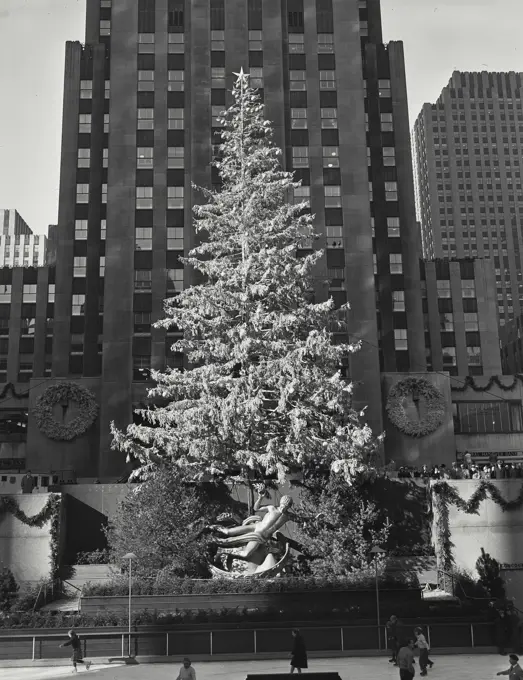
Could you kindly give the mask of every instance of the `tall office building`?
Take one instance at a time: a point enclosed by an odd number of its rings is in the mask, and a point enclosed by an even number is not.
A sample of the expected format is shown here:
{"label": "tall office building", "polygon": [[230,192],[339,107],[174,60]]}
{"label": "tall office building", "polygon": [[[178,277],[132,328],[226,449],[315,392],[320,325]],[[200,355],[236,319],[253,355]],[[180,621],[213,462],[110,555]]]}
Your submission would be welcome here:
{"label": "tall office building", "polygon": [[422,228],[423,253],[426,258],[479,256],[492,258],[494,262],[498,313],[501,326],[522,312],[523,292],[523,271],[521,267],[523,202],[521,171],[523,140],[522,73],[455,73],[435,104],[425,104],[416,121],[414,130],[417,177],[417,191]]}
{"label": "tall office building", "polygon": [[27,224],[16,210],[0,209],[0,222],[1,226],[0,239],[0,267],[34,266],[35,267],[46,265],[47,243],[47,236],[34,234]]}
{"label": "tall office building", "polygon": [[[350,333],[365,342],[347,369],[357,385],[356,406],[368,405],[367,418],[376,431],[382,430],[380,371],[425,370],[425,355],[416,223],[403,51],[401,43],[382,44],[380,0],[87,0],[86,44],[67,43],[57,253],[52,377],[73,379],[95,387],[100,405],[98,474],[104,478],[122,469],[122,459],[110,449],[110,421],[124,428],[132,419],[132,408],[145,400],[144,369],[176,365],[184,360],[168,351],[176,336],[150,326],[163,315],[163,300],[191,283],[178,258],[195,244],[191,208],[201,197],[192,185],[217,186],[219,178],[210,164],[220,139],[218,115],[230,102],[234,73],[243,67],[264,99],[265,114],[274,126],[276,143],[284,150],[284,163],[303,182],[298,198],[309,198],[326,255],[320,276],[331,282],[316,292],[319,300],[330,294],[338,304],[351,302]],[[74,464],[79,473],[93,463],[79,455]]]}

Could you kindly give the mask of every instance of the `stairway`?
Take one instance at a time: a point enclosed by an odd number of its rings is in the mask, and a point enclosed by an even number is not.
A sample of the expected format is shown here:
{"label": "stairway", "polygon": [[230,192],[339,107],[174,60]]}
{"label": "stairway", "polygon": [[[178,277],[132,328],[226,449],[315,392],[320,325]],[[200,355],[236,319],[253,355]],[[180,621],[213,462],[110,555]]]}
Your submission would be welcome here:
{"label": "stairway", "polygon": [[114,565],[98,565],[75,565],[71,567],[73,574],[71,578],[63,581],[63,588],[64,594],[61,598],[42,606],[41,611],[66,612],[77,612],[80,608],[80,599],[84,586],[88,583],[106,583],[111,580],[115,569]]}

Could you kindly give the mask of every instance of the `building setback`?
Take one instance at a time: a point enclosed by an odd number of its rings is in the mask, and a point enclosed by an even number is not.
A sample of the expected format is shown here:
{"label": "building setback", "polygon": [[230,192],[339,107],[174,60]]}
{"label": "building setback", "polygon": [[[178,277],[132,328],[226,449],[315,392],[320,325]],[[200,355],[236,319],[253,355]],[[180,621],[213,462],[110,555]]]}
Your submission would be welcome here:
{"label": "building setback", "polygon": [[337,303],[351,302],[350,335],[363,340],[362,349],[347,368],[357,385],[356,406],[368,405],[367,418],[376,431],[382,431],[380,371],[426,370],[419,267],[420,246],[416,223],[403,51],[401,43],[382,44],[379,0],[143,0],[87,0],[86,43],[67,43],[66,54],[59,215],[56,233],[56,298],[52,377],[98,386],[100,406],[100,442],[95,474],[104,479],[121,473],[124,459],[111,450],[110,422],[124,428],[132,419],[132,408],[146,399],[145,370],[184,362],[168,350],[176,336],[150,326],[163,315],[163,300],[191,283],[178,258],[195,244],[190,207],[201,198],[191,185],[216,186],[220,180],[210,164],[219,138],[218,115],[230,102],[234,73],[243,67],[261,93],[287,166],[303,182],[299,198],[309,197],[325,256],[319,278],[326,277],[331,284],[317,289],[318,300],[331,295]]}
{"label": "building setback", "polygon": [[497,309],[492,261],[488,259],[465,259],[459,260],[440,259],[420,262],[421,270],[425,339],[429,371],[445,371],[454,376],[500,375],[501,369],[498,326],[496,322]]}
{"label": "building setback", "polygon": [[43,235],[35,235],[27,224],[16,210],[0,209],[0,223],[2,227],[0,234],[0,267],[35,266],[43,266],[47,260],[47,237]]}
{"label": "building setback", "polygon": [[523,201],[521,162],[523,151],[523,109],[521,97],[522,78],[520,73],[455,73],[435,104],[425,104],[416,121],[414,130],[417,174],[417,192],[422,228],[423,253],[425,258],[458,257],[492,257],[494,262],[497,305],[501,326],[522,313],[523,289],[523,271],[521,266]]}

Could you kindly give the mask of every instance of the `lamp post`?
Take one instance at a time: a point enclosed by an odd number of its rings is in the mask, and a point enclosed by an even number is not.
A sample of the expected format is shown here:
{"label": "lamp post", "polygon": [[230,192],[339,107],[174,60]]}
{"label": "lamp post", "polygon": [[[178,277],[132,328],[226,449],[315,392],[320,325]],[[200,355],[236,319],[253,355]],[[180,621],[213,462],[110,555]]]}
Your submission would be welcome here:
{"label": "lamp post", "polygon": [[375,578],[376,600],[377,621],[378,633],[378,642],[379,650],[381,650],[381,631],[380,608],[379,591],[378,568],[378,556],[386,553],[387,552],[378,546],[374,546],[369,552],[374,556],[375,566]]}
{"label": "lamp post", "polygon": [[129,590],[128,613],[128,653],[129,659],[131,656],[131,648],[132,626],[132,560],[138,557],[133,553],[131,552],[124,555],[122,559],[129,561]]}

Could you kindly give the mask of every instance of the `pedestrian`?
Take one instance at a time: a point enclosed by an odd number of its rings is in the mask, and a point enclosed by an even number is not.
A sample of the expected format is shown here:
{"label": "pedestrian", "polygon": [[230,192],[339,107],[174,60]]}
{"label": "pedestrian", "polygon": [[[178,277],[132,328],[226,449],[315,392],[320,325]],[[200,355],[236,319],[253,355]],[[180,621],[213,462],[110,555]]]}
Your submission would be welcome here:
{"label": "pedestrian", "polygon": [[186,657],[183,660],[183,664],[177,677],[176,680],[196,680],[196,675],[194,667],[192,667],[190,658]]}
{"label": "pedestrian", "polygon": [[72,650],[72,658],[71,656],[74,672],[77,672],[77,663],[84,663],[87,671],[90,669],[91,665],[90,661],[85,662],[82,656],[81,646],[81,642],[79,637],[73,629],[68,632],[69,639],[64,643],[59,646],[64,647],[71,646]]}
{"label": "pedestrian", "polygon": [[35,482],[30,470],[27,470],[26,474],[22,478],[21,482],[22,494],[32,494],[33,490],[35,487]]}
{"label": "pedestrian", "polygon": [[429,658],[429,646],[427,641],[423,633],[422,628],[418,627],[414,630],[416,637],[416,646],[419,650],[419,654],[420,676],[427,676],[427,665],[430,665],[430,668],[432,668],[434,664]]}
{"label": "pedestrian", "polygon": [[399,621],[396,615],[392,615],[386,625],[387,633],[387,638],[388,648],[391,653],[391,658],[389,662],[397,666],[397,655],[399,647],[398,640],[398,631]]}
{"label": "pedestrian", "polygon": [[519,657],[515,654],[510,654],[509,656],[510,668],[505,671],[498,672],[497,676],[505,675],[509,676],[509,680],[523,680],[523,670],[519,664]]}
{"label": "pedestrian", "polygon": [[400,680],[413,680],[415,674],[414,663],[414,651],[415,643],[413,639],[409,639],[406,644],[399,649],[397,656],[397,665],[399,666]]}
{"label": "pedestrian", "polygon": [[496,644],[498,648],[498,652],[500,655],[504,655],[507,644],[508,628],[508,623],[505,611],[502,609],[498,611],[497,616],[495,623],[496,637]]}
{"label": "pedestrian", "polygon": [[299,675],[303,669],[307,669],[308,667],[307,653],[303,637],[298,629],[293,629],[292,632],[293,640],[293,644],[290,663],[291,667],[291,675],[296,669]]}

